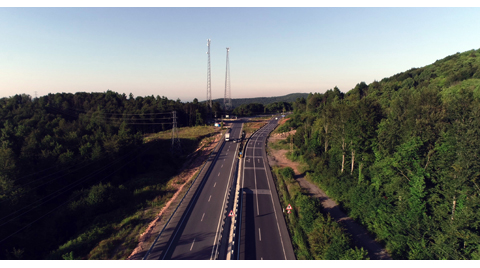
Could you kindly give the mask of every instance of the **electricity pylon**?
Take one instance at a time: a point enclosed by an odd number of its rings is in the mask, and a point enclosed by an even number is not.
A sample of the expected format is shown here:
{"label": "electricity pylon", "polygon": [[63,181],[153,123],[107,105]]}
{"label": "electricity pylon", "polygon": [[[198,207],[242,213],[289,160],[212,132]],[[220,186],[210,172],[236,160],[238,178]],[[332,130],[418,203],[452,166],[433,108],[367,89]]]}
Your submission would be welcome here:
{"label": "electricity pylon", "polygon": [[176,154],[180,154],[182,151],[180,141],[178,135],[178,133],[176,111],[173,111],[173,118],[172,137],[172,144],[171,149],[172,153]]}

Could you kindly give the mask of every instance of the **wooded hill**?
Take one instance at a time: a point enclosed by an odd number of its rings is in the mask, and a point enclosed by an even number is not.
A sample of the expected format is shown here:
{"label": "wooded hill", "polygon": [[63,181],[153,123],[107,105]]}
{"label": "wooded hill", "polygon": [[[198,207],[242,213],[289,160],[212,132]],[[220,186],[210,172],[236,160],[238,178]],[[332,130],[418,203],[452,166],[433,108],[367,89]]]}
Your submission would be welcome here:
{"label": "wooded hill", "polygon": [[[369,84],[362,82],[344,95],[338,88],[322,93],[311,94],[305,99],[300,99],[293,104],[294,113],[281,130],[288,131],[293,128],[298,131],[288,141],[293,143],[295,148],[291,157],[309,165],[308,176],[346,209],[349,215],[364,225],[384,244],[394,259],[480,259],[480,156],[480,49],[452,55],[422,68],[415,68]],[[309,237],[322,231],[310,228],[305,231]]]}
{"label": "wooded hill", "polygon": [[[280,103],[284,102],[289,103],[293,102],[298,98],[306,98],[308,95],[308,93],[294,93],[283,96],[269,97],[246,98],[244,98],[232,99],[232,103],[233,109],[242,105],[255,104],[261,104],[264,106],[266,106],[273,103],[280,102]],[[225,99],[222,98],[213,100],[211,101],[219,103],[221,108],[223,109],[224,100]]]}
{"label": "wooded hill", "polygon": [[[192,152],[196,147],[195,141],[182,141],[183,154],[172,154],[170,140],[144,143],[142,135],[172,128],[174,110],[178,127],[202,125],[206,122],[206,107],[195,100],[188,104],[158,96],[135,97],[108,91],[104,93],[65,93],[51,94],[33,99],[27,95],[18,95],[0,100],[0,259],[27,259],[62,258],[63,252],[51,253],[61,245],[83,233],[76,241],[62,248],[70,249],[75,257],[84,256],[107,235],[113,232],[129,232],[130,222],[123,220],[149,204],[161,202],[156,198],[170,193],[162,184],[179,171],[186,155]],[[157,171],[155,179],[132,181],[137,175],[153,169]],[[118,230],[105,222],[114,222],[123,229]],[[109,254],[90,257],[109,258]]]}

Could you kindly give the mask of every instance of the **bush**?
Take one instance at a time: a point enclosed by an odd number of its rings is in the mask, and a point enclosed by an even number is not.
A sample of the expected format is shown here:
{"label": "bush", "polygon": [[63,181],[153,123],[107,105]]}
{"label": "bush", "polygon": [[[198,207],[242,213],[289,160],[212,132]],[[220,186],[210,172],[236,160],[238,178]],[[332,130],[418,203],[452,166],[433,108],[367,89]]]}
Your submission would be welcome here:
{"label": "bush", "polygon": [[295,174],[293,169],[289,167],[287,167],[282,169],[281,168],[280,173],[283,177],[283,178],[288,179],[293,179]]}

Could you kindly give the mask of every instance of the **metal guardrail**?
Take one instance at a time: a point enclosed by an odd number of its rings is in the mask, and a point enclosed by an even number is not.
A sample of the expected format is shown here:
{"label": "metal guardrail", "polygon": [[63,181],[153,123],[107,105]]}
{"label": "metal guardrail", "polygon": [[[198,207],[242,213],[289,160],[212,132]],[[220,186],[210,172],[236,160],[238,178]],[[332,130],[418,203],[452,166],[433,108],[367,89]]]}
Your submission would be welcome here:
{"label": "metal guardrail", "polygon": [[[242,204],[241,199],[243,198],[243,194],[239,194],[241,193],[243,189],[239,187],[239,184],[235,192],[235,197],[236,195],[234,202],[235,210],[233,224],[233,234],[230,242],[231,246],[231,251],[229,251],[226,255],[233,256],[235,252],[235,239],[237,226],[237,222],[239,219],[241,224],[241,215],[238,214],[239,208],[238,204]],[[243,152],[245,152],[247,147],[248,143],[253,135],[258,131],[266,126],[268,122],[261,127],[253,132],[247,139],[245,143]],[[241,165],[241,161],[239,161],[238,164],[237,169],[238,167],[238,173],[240,173]],[[241,226],[238,226],[239,230],[239,231],[238,237],[242,236],[240,234]],[[241,180],[240,176],[238,176],[237,180]],[[241,242],[237,242],[239,248]],[[237,252],[237,260],[239,256]],[[244,153],[242,157],[245,157]],[[240,210],[241,212],[241,207]]]}

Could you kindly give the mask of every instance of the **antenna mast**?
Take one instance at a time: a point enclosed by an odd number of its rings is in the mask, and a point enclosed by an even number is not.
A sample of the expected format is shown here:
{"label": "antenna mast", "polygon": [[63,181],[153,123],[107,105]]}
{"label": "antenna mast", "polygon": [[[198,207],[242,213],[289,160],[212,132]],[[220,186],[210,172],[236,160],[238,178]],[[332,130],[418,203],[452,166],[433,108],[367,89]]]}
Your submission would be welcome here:
{"label": "antenna mast", "polygon": [[226,112],[232,109],[231,93],[230,77],[229,60],[229,49],[227,46],[226,65],[225,84],[224,104],[225,113]]}
{"label": "antenna mast", "polygon": [[212,108],[212,104],[211,87],[211,73],[210,54],[210,45],[211,39],[207,39],[207,45],[208,49],[207,53],[208,57],[208,61],[207,80],[207,105],[211,108]]}

